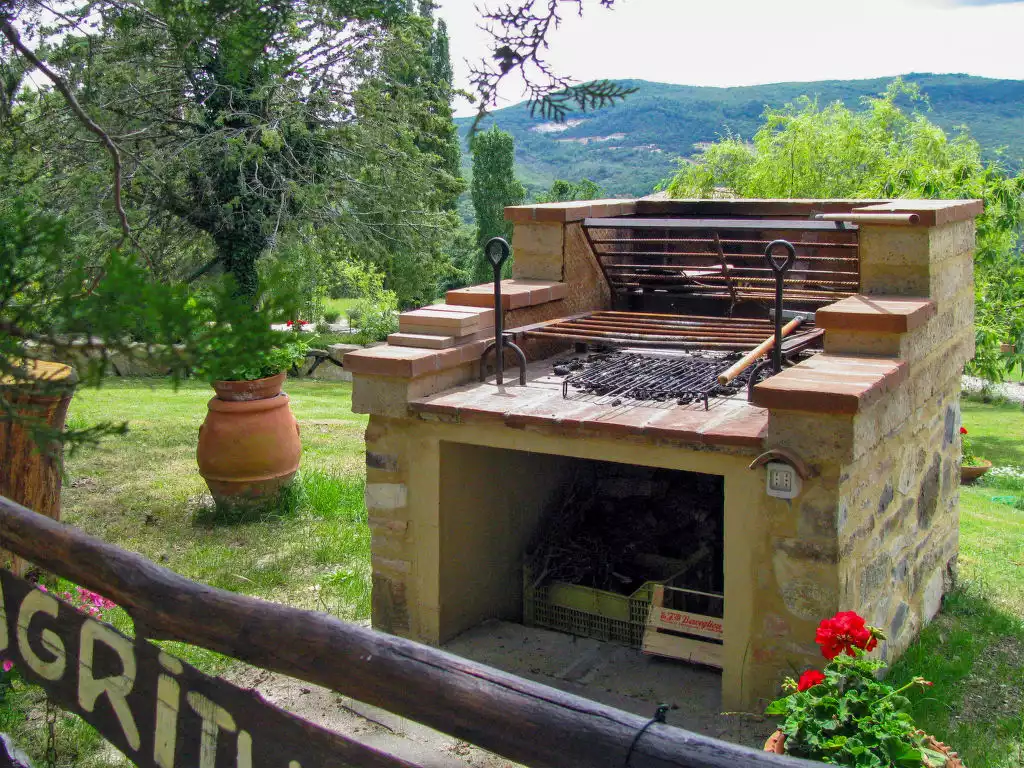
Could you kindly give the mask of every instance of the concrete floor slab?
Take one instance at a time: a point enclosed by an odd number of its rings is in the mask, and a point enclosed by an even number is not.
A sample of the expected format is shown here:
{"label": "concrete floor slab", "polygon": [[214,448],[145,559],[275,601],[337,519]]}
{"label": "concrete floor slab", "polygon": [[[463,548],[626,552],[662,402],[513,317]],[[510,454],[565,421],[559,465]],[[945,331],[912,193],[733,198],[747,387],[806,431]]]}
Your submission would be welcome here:
{"label": "concrete floor slab", "polygon": [[675,705],[666,718],[669,724],[717,738],[758,748],[774,729],[773,723],[760,714],[721,712],[720,671],[670,659],[648,656],[638,650],[615,644],[513,623],[494,620],[485,622],[463,633],[444,645],[444,650],[490,666],[643,716],[652,717],[659,704]]}
{"label": "concrete floor slab", "polygon": [[[720,674],[715,670],[650,656],[623,646],[503,621],[488,621],[456,637],[444,646],[445,650],[472,660],[649,718],[660,703],[676,705],[666,718],[669,724],[756,748],[761,746],[774,727],[764,717],[739,713],[723,714],[720,710]],[[321,687],[256,668],[241,665],[226,677],[239,686],[259,692],[267,701],[305,719],[425,768],[519,768],[512,762],[420,724]]]}

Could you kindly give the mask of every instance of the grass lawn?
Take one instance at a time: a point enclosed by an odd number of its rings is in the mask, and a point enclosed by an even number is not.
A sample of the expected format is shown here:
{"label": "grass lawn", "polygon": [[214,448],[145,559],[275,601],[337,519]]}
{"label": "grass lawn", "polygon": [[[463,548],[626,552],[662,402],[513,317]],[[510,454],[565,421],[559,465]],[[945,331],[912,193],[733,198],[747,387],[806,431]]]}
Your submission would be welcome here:
{"label": "grass lawn", "polygon": [[1015,466],[1024,467],[1024,410],[1016,403],[985,403],[978,399],[963,399],[961,406],[963,423],[966,428],[978,454],[992,461],[995,466]]}
{"label": "grass lawn", "polygon": [[112,379],[99,389],[76,393],[68,418],[75,427],[106,421],[128,421],[128,435],[108,439],[95,448],[83,449],[68,459],[63,502],[63,519],[90,533],[141,554],[195,580],[226,589],[309,608],[328,609],[346,619],[368,618],[368,533],[364,524],[362,435],[366,419],[350,412],[351,385],[336,382],[290,381],[285,385],[302,434],[303,452],[297,513],[279,518],[231,525],[210,523],[196,506],[207,490],[194,461],[198,431],[212,393],[208,385],[188,382],[175,391],[160,381]]}
{"label": "grass lawn", "polygon": [[[100,390],[84,390],[75,395],[69,418],[77,428],[104,421],[129,422],[130,432],[68,457],[63,503],[64,519],[115,544],[137,552],[195,580],[239,592],[333,613],[348,620],[367,621],[369,614],[369,539],[362,499],[364,476],[362,435],[366,418],[351,414],[349,384],[290,380],[286,386],[302,432],[304,455],[295,514],[230,526],[205,522],[197,503],[206,490],[195,464],[196,437],[211,391],[205,384],[187,383],[174,392],[164,381],[110,379]],[[936,684],[913,701],[920,726],[960,750],[970,768],[1024,767],[1024,512],[1013,505],[1024,498],[1024,478],[1005,471],[991,473],[984,483],[961,489],[961,585],[946,600],[944,610],[889,673],[899,682],[921,674]],[[977,452],[1001,467],[1024,466],[1024,411],[1018,406],[964,401],[963,418]],[[38,689],[19,687],[0,708],[0,731],[9,732],[41,764],[43,745],[42,698]],[[61,716],[57,733],[60,765],[99,766],[125,765],[125,761],[77,717]],[[223,672],[232,661],[187,645],[169,644],[169,650],[211,673]],[[110,618],[122,629],[130,629],[128,617],[117,609]]]}
{"label": "grass lawn", "polygon": [[[62,502],[62,519],[117,545],[136,552],[190,578],[225,589],[334,614],[346,620],[368,622],[370,598],[369,532],[365,522],[363,437],[366,418],[352,414],[350,384],[291,380],[284,386],[301,429],[303,454],[295,513],[277,518],[231,525],[205,521],[199,502],[207,490],[196,466],[197,433],[213,390],[206,384],[186,382],[176,392],[163,380],[107,379],[102,388],[77,392],[69,413],[69,423],[77,428],[102,422],[129,422],[128,435],[112,437],[68,457]],[[8,699],[8,707],[0,706],[0,730],[10,733],[39,765],[43,765],[42,695],[31,687]],[[60,764],[108,766],[128,764],[80,719],[62,716],[58,729]],[[213,653],[179,643],[166,643],[169,651],[210,673],[221,673],[232,661]],[[118,608],[108,617],[116,627],[131,632],[130,619]],[[50,585],[62,592],[68,585]]]}
{"label": "grass lawn", "polygon": [[353,308],[360,300],[357,298],[340,298],[336,299],[330,298],[325,298],[323,302],[323,310],[325,313],[332,312],[336,312],[344,318],[347,312]]}

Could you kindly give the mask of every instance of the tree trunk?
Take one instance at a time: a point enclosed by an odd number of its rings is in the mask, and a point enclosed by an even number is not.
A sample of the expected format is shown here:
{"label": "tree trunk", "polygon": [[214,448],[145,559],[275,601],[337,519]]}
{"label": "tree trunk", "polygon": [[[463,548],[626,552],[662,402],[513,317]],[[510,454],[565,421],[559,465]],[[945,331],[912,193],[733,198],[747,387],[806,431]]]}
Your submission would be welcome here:
{"label": "tree trunk", "polygon": [[[63,430],[67,412],[78,377],[70,366],[52,362],[32,361],[27,381],[0,380],[0,394],[13,408],[15,417],[0,416],[0,494],[34,511],[59,521],[63,448],[52,432]],[[19,575],[24,569],[24,561],[0,550],[0,563],[9,556],[12,570]]]}
{"label": "tree trunk", "polygon": [[217,251],[226,272],[232,275],[235,281],[236,295],[248,298],[255,298],[259,288],[257,261],[267,245],[267,240],[262,234],[243,231],[230,236],[225,236],[215,239]]}

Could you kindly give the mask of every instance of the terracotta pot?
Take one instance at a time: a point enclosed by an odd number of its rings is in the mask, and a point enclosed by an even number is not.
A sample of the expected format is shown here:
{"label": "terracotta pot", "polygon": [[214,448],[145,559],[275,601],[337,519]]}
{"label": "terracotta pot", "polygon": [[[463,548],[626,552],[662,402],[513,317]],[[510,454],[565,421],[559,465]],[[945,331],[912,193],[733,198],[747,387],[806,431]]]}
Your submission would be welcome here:
{"label": "terracotta pot", "polygon": [[207,417],[200,429],[197,456],[200,471],[218,505],[239,506],[253,506],[276,501],[280,490],[292,480],[299,466],[301,450],[298,424],[290,409],[288,395],[281,393],[273,397],[255,400],[229,401],[216,397],[209,400]]}
{"label": "terracotta pot", "polygon": [[252,380],[230,381],[214,381],[212,385],[221,401],[242,402],[269,398],[279,395],[287,374],[283,372],[273,376]]}
{"label": "terracotta pot", "polygon": [[961,465],[961,484],[971,484],[991,469],[992,465],[991,461],[986,460],[982,460],[983,464],[970,466],[966,465]]}
{"label": "terracotta pot", "polygon": [[[936,751],[941,752],[947,756],[946,768],[965,768],[957,753],[953,751],[946,745],[936,740],[930,736],[926,736],[925,741],[925,746]],[[778,754],[784,754],[784,744],[786,736],[782,732],[777,730],[766,740],[763,751]]]}
{"label": "terracotta pot", "polygon": [[784,754],[784,749],[785,735],[780,731],[776,730],[766,741],[763,748],[765,752],[769,752],[777,754]]}

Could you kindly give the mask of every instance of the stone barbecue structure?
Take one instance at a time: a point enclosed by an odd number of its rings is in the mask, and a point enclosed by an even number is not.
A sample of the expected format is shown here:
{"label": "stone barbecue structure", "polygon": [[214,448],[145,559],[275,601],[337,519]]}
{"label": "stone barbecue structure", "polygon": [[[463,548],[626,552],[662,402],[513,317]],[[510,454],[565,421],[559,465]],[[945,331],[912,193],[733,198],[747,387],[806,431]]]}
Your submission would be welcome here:
{"label": "stone barbecue structure", "polygon": [[[511,354],[506,357],[505,385],[493,383],[494,355],[480,359],[493,337],[493,285],[450,291],[445,304],[405,313],[389,345],[348,353],[343,364],[353,375],[353,410],[370,415],[366,436],[366,501],[372,533],[374,627],[435,645],[489,618],[524,618],[524,558],[552,504],[585,462],[611,462],[632,486],[661,469],[715,476],[720,500],[721,645],[717,648],[725,709],[754,708],[777,693],[781,678],[820,660],[813,638],[818,621],[838,610],[856,610],[889,634],[882,655],[897,657],[938,610],[957,568],[960,444],[958,395],[963,364],[974,354],[973,256],[979,201],[697,201],[609,200],[508,208],[505,216],[515,223],[512,278],[503,282],[504,326],[525,350],[529,363],[523,387]],[[583,343],[638,341],[647,352],[667,338],[667,348],[700,348],[701,338],[683,334],[674,347],[669,336],[599,329],[650,319],[673,328],[671,316],[722,319],[726,329],[708,337],[710,349],[752,349],[742,325],[769,336],[770,281],[759,278],[753,254],[728,255],[728,243],[763,243],[780,233],[800,248],[783,307],[816,310],[813,328],[821,350],[755,385],[703,402],[622,400],[564,392],[552,366]],[[803,479],[792,500],[767,495],[765,458],[788,463]],[[828,276],[816,264],[845,261],[847,269]]]}

